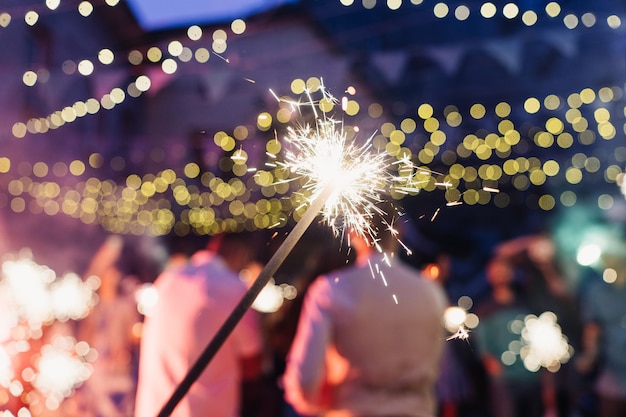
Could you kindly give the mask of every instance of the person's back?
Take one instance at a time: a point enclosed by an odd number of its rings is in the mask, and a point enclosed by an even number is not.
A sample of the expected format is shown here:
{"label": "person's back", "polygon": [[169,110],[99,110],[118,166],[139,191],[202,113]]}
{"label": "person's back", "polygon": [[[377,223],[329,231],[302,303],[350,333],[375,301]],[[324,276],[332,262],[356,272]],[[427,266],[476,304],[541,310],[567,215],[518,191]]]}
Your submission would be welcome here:
{"label": "person's back", "polygon": [[287,400],[301,412],[319,412],[318,407],[326,408],[325,416],[355,416],[432,417],[435,412],[434,386],[445,336],[441,321],[446,304],[445,295],[437,284],[422,278],[418,272],[394,259],[389,267],[379,255],[374,255],[370,261],[317,279],[309,289],[296,336],[290,355],[285,379]]}
{"label": "person's back", "polygon": [[[179,269],[164,272],[155,283],[159,297],[158,306],[145,322],[141,340],[139,379],[135,417],[155,417],[222,324],[246,291],[246,287],[228,267],[221,257],[207,252],[200,260],[197,255],[191,263]],[[188,392],[173,411],[172,416],[177,417],[211,416],[218,417],[234,417],[238,415],[242,362],[245,358],[258,356],[261,348],[260,330],[254,312],[249,311],[244,317]]]}

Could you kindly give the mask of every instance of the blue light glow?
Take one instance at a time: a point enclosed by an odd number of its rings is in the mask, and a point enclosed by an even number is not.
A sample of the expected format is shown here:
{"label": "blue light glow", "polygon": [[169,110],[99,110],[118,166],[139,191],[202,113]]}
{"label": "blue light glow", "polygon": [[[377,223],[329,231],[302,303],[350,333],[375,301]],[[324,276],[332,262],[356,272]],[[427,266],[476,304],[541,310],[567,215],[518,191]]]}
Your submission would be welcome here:
{"label": "blue light glow", "polygon": [[245,18],[277,7],[286,4],[298,2],[295,0],[231,0],[227,1],[217,0],[180,0],[176,1],[166,0],[126,0],[133,14],[142,28],[149,31],[175,28],[195,24],[211,24],[230,21],[239,18]]}

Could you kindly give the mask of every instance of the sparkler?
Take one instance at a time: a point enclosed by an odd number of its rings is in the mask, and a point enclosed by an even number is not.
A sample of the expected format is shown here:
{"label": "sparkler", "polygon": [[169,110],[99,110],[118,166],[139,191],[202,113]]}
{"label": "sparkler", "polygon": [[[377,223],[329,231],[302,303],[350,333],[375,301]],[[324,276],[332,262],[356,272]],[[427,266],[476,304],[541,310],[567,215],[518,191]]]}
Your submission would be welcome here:
{"label": "sparkler", "polygon": [[[375,244],[377,231],[370,226],[370,221],[374,215],[385,215],[377,205],[383,200],[384,189],[394,178],[387,171],[388,165],[383,154],[372,152],[371,136],[362,146],[349,141],[342,123],[326,115],[318,116],[315,103],[307,91],[308,101],[306,105],[310,106],[315,117],[315,126],[305,125],[288,130],[287,141],[294,147],[286,152],[285,161],[275,163],[292,173],[291,181],[298,179],[304,181],[302,192],[305,199],[303,206],[308,206],[303,215],[260,273],[254,282],[188,372],[159,413],[158,417],[169,416],[214,356],[262,290],[275,273],[307,229],[320,213],[335,233],[339,234],[347,227]],[[325,103],[331,103],[335,101],[322,86],[320,90]],[[300,110],[302,103],[289,101],[294,110]]]}
{"label": "sparkler", "polygon": [[[22,255],[18,258],[6,261],[1,265],[0,286],[0,390],[4,389],[15,398],[29,398],[23,409],[30,412],[45,405],[49,409],[56,409],[64,399],[70,396],[76,387],[86,380],[91,374],[91,366],[84,355],[90,352],[89,346],[70,337],[54,336],[51,344],[44,344],[37,353],[35,348],[44,337],[59,331],[45,329],[56,323],[82,319],[88,314],[96,301],[95,295],[96,287],[91,280],[82,281],[75,273],[68,273],[60,277],[50,268],[36,263],[27,256]],[[4,401],[10,400],[5,391]],[[21,363],[21,356],[28,358]]]}
{"label": "sparkler", "polygon": [[545,312],[538,316],[529,315],[524,318],[524,326],[521,332],[521,337],[523,344],[520,350],[520,355],[526,368],[534,372],[543,367],[555,373],[560,367],[560,365],[568,361],[572,354],[572,348],[568,343],[566,336],[562,334],[561,328],[557,322],[557,318],[555,314],[551,312]]}

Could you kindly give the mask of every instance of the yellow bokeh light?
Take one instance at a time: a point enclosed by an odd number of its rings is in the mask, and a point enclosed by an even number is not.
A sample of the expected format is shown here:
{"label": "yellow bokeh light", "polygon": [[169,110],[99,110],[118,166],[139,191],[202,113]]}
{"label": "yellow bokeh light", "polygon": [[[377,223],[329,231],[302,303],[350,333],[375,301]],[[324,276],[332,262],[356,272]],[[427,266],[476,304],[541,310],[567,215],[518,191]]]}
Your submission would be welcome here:
{"label": "yellow bokeh light", "polygon": [[496,6],[492,3],[490,2],[486,2],[481,5],[480,11],[481,15],[485,18],[490,18],[494,17],[497,11],[497,10]]}
{"label": "yellow bokeh light", "polygon": [[200,167],[195,163],[189,163],[185,165],[184,170],[184,174],[189,178],[194,178],[198,177],[199,174],[200,176]]}
{"label": "yellow bokeh light", "polygon": [[604,87],[599,90],[598,95],[601,101],[605,103],[609,102],[613,100],[615,96],[614,90],[608,87]]}
{"label": "yellow bokeh light", "polygon": [[560,169],[559,163],[558,162],[553,160],[550,160],[543,163],[543,170],[546,175],[551,177],[555,176],[559,173]]}
{"label": "yellow bokeh light", "polygon": [[561,99],[557,96],[553,94],[549,94],[544,100],[544,106],[549,110],[556,110],[560,107],[561,103]]}
{"label": "yellow bokeh light", "polygon": [[378,103],[372,103],[368,108],[368,113],[370,117],[374,118],[378,118],[382,116],[383,110],[382,106]]}
{"label": "yellow bokeh light", "polygon": [[246,29],[246,24],[244,20],[240,19],[235,19],[231,24],[231,29],[233,33],[239,35],[244,33]]}
{"label": "yellow bokeh light", "polygon": [[266,150],[269,154],[273,155],[277,155],[280,151],[282,147],[279,141],[275,139],[270,139],[266,144]]}
{"label": "yellow bokeh light", "polygon": [[291,83],[291,87],[290,85],[291,91],[295,94],[299,94],[297,95],[304,93],[304,92],[306,88],[306,84],[304,80],[297,78],[299,79],[294,79]]}
{"label": "yellow bokeh light", "polygon": [[475,119],[480,119],[485,116],[486,112],[486,111],[485,107],[481,104],[476,104],[472,105],[470,109],[470,115]]}
{"label": "yellow bokeh light", "polygon": [[99,51],[98,55],[98,59],[102,64],[107,65],[111,64],[113,62],[114,58],[114,54],[110,49],[104,48]]}
{"label": "yellow bokeh light", "polygon": [[437,130],[438,130],[440,125],[438,120],[434,118],[430,118],[424,121],[424,128],[426,131],[431,133]]}
{"label": "yellow bokeh light", "polygon": [[541,106],[539,101],[537,98],[531,97],[526,100],[524,104],[524,108],[527,113],[532,114],[536,113],[539,111],[540,107]]}
{"label": "yellow bokeh light", "polygon": [[581,18],[581,20],[586,27],[590,27],[594,26],[596,22],[596,18],[594,14],[589,12],[586,12]]}
{"label": "yellow bokeh light", "polygon": [[307,79],[306,83],[306,87],[308,91],[312,92],[316,92],[320,88],[322,84],[320,79],[316,77],[311,77]]}
{"label": "yellow bokeh light", "polygon": [[514,3],[507,3],[503,8],[503,14],[506,18],[511,19],[515,18],[519,13],[519,9],[517,5]]}
{"label": "yellow bokeh light", "polygon": [[0,173],[8,173],[11,167],[11,162],[9,158],[5,157],[0,157]]}
{"label": "yellow bokeh light", "polygon": [[598,197],[598,202],[597,204],[600,209],[605,210],[609,210],[613,208],[614,204],[614,200],[612,196],[607,194],[603,194]]}
{"label": "yellow bokeh light", "polygon": [[446,117],[446,121],[449,126],[454,127],[458,127],[462,122],[462,117],[460,113],[455,111],[449,113]]}
{"label": "yellow bokeh light", "polygon": [[429,104],[425,103],[425,104],[420,105],[417,112],[419,117],[425,120],[430,118],[433,116],[434,112],[433,107]]}
{"label": "yellow bokeh light", "polygon": [[163,54],[160,48],[155,46],[149,48],[146,54],[147,59],[151,62],[155,63],[159,62],[162,58]]}
{"label": "yellow bokeh light", "polygon": [[403,144],[406,138],[405,133],[399,130],[395,130],[390,134],[389,138],[391,142],[396,145],[400,145]]}
{"label": "yellow bokeh light", "polygon": [[550,2],[546,5],[545,10],[548,15],[549,16],[553,18],[559,15],[561,11],[561,6],[556,2]]}
{"label": "yellow bokeh light", "polygon": [[498,123],[498,130],[501,134],[506,135],[506,133],[512,130],[514,130],[514,125],[512,121],[508,120],[503,120]]}
{"label": "yellow bokeh light", "polygon": [[266,131],[270,129],[272,124],[272,115],[266,112],[263,112],[258,115],[257,120],[257,127],[262,131]]}
{"label": "yellow bokeh light", "polygon": [[196,51],[195,50],[194,57],[198,63],[205,63],[209,61],[211,55],[209,50],[203,47],[199,47]]}
{"label": "yellow bokeh light", "polygon": [[84,17],[90,16],[94,9],[93,5],[88,1],[83,1],[79,4],[78,9],[79,13]]}
{"label": "yellow bokeh light", "polygon": [[496,104],[495,111],[496,115],[502,118],[508,117],[509,116],[511,111],[511,107],[508,103],[504,102],[503,102]]}
{"label": "yellow bokeh light", "polygon": [[460,21],[463,21],[468,19],[470,15],[470,9],[465,5],[459,5],[455,10],[454,15],[455,13],[455,18]]}
{"label": "yellow bokeh light", "polygon": [[430,139],[431,143],[438,146],[442,146],[446,141],[446,135],[443,131],[439,130],[435,130],[430,136]]}
{"label": "yellow bokeh light", "polygon": [[596,99],[596,95],[594,91],[590,88],[585,88],[580,92],[580,96],[581,100],[584,104],[590,104]]}
{"label": "yellow bokeh light", "polygon": [[554,135],[557,135],[563,132],[564,126],[563,122],[559,119],[554,117],[547,120],[545,126],[546,126],[546,130]]}
{"label": "yellow bokeh light", "polygon": [[577,184],[581,182],[582,180],[582,172],[579,168],[573,167],[571,167],[566,170],[565,177],[567,181],[571,184]]}
{"label": "yellow bokeh light", "polygon": [[401,122],[400,126],[401,130],[405,133],[409,134],[414,132],[415,131],[417,126],[416,123],[413,119],[410,118],[406,118]]}
{"label": "yellow bokeh light", "polygon": [[578,17],[573,14],[567,14],[563,19],[564,25],[569,29],[573,29],[577,27],[579,22]]}
{"label": "yellow bokeh light", "polygon": [[441,3],[438,3],[434,6],[433,11],[434,15],[438,18],[443,18],[447,16],[449,12],[449,6],[445,3],[439,2]]}
{"label": "yellow bokeh light", "polygon": [[33,86],[36,84],[37,80],[37,73],[29,70],[24,73],[22,78],[22,82],[27,86]]}
{"label": "yellow bokeh light", "polygon": [[577,200],[577,195],[572,191],[564,191],[560,196],[560,201],[563,206],[570,207],[575,205]]}
{"label": "yellow bokeh light", "polygon": [[526,26],[531,26],[537,23],[537,13],[536,13],[532,10],[526,10],[522,15],[522,23],[523,21]]}
{"label": "yellow bokeh light", "polygon": [[37,22],[39,18],[39,14],[36,12],[31,10],[25,13],[24,19],[27,25],[32,26],[34,26]]}
{"label": "yellow bokeh light", "polygon": [[616,15],[612,15],[608,17],[607,18],[607,22],[608,26],[612,29],[616,29],[620,27],[621,25],[621,18]]}
{"label": "yellow bokeh light", "polygon": [[387,7],[391,10],[396,10],[400,8],[402,4],[402,0],[387,0]]}
{"label": "yellow bokeh light", "polygon": [[168,58],[164,60],[163,61],[161,65],[162,71],[166,74],[173,74],[177,71],[178,67],[178,66],[177,62],[173,59],[172,58]]}
{"label": "yellow bokeh light", "polygon": [[353,100],[348,100],[344,110],[347,115],[352,116],[354,116],[359,113],[360,107],[357,101]]}
{"label": "yellow bokeh light", "polygon": [[321,111],[327,113],[332,111],[334,107],[334,103],[332,99],[330,98],[323,98],[319,100],[318,106]]}
{"label": "yellow bokeh light", "polygon": [[73,160],[69,165],[69,170],[72,175],[77,176],[83,175],[85,171],[85,165],[82,161],[78,160]]}
{"label": "yellow bokeh light", "polygon": [[553,196],[549,195],[546,194],[541,196],[538,201],[538,204],[541,209],[547,211],[551,210],[556,206],[556,202]]}
{"label": "yellow bokeh light", "polygon": [[197,25],[191,25],[187,30],[187,35],[190,40],[195,41],[199,40],[202,36],[203,32],[201,27]]}

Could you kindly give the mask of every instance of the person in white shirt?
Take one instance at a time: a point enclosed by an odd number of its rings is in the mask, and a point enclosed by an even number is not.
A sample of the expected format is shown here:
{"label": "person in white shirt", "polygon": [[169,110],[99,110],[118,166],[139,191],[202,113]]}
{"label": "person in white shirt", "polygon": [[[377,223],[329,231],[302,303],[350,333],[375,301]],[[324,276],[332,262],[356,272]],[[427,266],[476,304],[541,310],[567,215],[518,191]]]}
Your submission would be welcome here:
{"label": "person in white shirt", "polygon": [[[182,266],[166,270],[155,281],[158,297],[157,305],[145,319],[140,346],[138,383],[136,400],[135,417],[156,417],[169,398],[247,290],[245,284],[239,279],[238,272],[252,260],[252,249],[243,236],[228,234],[212,239],[208,249],[194,254],[188,263]],[[241,385],[244,380],[256,378],[260,374],[262,343],[259,318],[254,310],[248,310],[200,376],[172,412],[171,417],[238,417],[241,397]]]}
{"label": "person in white shirt", "polygon": [[285,398],[299,414],[332,417],[434,417],[436,413],[434,390],[441,355],[446,336],[442,320],[447,301],[444,292],[435,282],[429,281],[392,254],[398,245],[396,238],[379,226],[380,245],[390,259],[390,266],[382,254],[361,237],[351,233],[350,244],[357,256],[355,264],[316,279],[307,291],[296,334],[288,356],[284,378]]}

